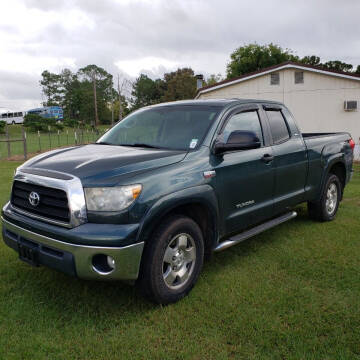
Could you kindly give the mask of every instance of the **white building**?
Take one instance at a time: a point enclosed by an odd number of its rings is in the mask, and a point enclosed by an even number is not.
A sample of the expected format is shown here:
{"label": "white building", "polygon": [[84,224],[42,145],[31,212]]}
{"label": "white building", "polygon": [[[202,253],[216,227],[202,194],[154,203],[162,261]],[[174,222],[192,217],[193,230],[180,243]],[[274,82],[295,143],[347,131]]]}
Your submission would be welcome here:
{"label": "white building", "polygon": [[232,79],[223,81],[211,86],[204,87],[198,90],[196,98],[200,99],[213,98],[249,98],[282,101],[294,115],[300,127],[303,132],[335,132],[346,131],[351,134],[356,144],[355,151],[356,158],[360,159],[360,109],[360,76],[327,70],[316,67],[289,62],[278,65]]}

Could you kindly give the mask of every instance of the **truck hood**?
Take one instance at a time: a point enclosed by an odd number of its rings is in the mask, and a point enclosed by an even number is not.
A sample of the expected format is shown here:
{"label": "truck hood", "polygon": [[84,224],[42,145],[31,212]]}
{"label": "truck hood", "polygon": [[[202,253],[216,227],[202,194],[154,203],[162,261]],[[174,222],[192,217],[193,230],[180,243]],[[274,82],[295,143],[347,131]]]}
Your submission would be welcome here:
{"label": "truck hood", "polygon": [[65,173],[73,175],[81,179],[84,186],[112,186],[118,183],[124,175],[130,175],[168,165],[181,161],[186,155],[186,151],[126,147],[124,146],[100,145],[91,144],[82,146],[55,150],[35,157],[26,162],[21,168],[28,171],[38,169]]}

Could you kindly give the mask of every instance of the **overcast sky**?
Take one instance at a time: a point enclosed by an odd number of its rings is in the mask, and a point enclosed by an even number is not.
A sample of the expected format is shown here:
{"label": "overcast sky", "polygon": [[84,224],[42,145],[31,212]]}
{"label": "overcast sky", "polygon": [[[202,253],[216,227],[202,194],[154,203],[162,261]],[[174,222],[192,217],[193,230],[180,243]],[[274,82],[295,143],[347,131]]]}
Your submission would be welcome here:
{"label": "overcast sky", "polygon": [[272,42],[293,50],[300,56],[315,54],[326,60],[338,59],[356,65],[360,64],[360,0],[324,0],[300,1],[260,0],[254,1],[226,0],[36,0],[0,0],[0,107],[23,110],[39,105],[42,99],[39,83],[41,72],[46,69],[57,72],[66,67],[74,71],[88,64],[100,65],[115,76],[120,71],[130,78],[134,78],[142,71],[154,78],[180,66],[190,66],[197,73],[208,75],[212,73],[225,74],[226,64],[232,51],[239,46],[255,41],[261,44]]}

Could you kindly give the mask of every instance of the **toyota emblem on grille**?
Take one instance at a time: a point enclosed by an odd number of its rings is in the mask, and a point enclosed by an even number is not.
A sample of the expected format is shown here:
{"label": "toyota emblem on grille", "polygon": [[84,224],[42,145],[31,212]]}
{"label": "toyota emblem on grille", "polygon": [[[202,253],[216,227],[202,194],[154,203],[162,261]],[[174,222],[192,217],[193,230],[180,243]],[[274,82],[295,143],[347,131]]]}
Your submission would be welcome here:
{"label": "toyota emblem on grille", "polygon": [[40,201],[40,197],[38,193],[33,191],[32,191],[29,196],[29,201],[31,205],[35,207],[39,205]]}

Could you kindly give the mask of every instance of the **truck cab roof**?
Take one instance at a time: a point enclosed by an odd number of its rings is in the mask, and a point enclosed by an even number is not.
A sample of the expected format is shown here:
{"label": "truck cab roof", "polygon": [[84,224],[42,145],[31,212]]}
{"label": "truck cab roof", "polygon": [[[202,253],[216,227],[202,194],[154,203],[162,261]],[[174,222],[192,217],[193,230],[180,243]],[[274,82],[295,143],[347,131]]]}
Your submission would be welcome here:
{"label": "truck cab roof", "polygon": [[272,104],[283,105],[281,102],[261,99],[249,99],[233,98],[227,99],[206,99],[186,100],[182,100],[152,105],[150,107],[176,106],[181,105],[202,105],[217,106],[226,107],[230,105],[240,104],[257,103],[268,103]]}

